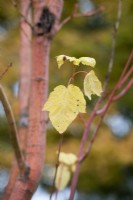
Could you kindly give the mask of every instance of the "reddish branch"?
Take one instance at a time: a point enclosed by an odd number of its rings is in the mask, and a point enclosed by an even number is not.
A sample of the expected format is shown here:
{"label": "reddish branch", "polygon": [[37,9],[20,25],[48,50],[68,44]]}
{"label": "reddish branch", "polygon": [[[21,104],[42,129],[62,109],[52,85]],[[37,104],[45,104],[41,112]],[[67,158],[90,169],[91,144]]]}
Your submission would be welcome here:
{"label": "reddish branch", "polygon": [[113,101],[117,101],[118,100],[130,89],[133,84],[133,77],[126,86],[120,93],[115,96],[114,95]]}
{"label": "reddish branch", "polygon": [[133,72],[133,65],[131,68],[126,75],[126,76],[123,77],[120,83],[119,87],[121,87],[127,80]]}

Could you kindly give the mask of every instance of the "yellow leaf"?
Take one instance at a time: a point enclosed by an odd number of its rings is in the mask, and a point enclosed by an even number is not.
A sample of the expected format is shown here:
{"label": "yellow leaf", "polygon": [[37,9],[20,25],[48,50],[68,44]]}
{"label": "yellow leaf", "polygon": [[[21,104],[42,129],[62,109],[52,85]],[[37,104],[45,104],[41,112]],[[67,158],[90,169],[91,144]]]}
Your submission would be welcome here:
{"label": "yellow leaf", "polygon": [[102,87],[101,83],[95,74],[93,70],[91,70],[86,76],[84,80],[84,92],[87,97],[88,95],[88,97],[91,101],[91,95],[93,94],[97,94],[95,95],[100,96],[102,92]]}
{"label": "yellow leaf", "polygon": [[78,59],[80,60],[80,62],[84,65],[89,65],[87,66],[95,67],[96,63],[96,60],[94,58],[86,57],[82,57]]}
{"label": "yellow leaf", "polygon": [[58,56],[56,57],[58,66],[59,69],[61,67],[65,60],[65,56],[63,55]]}
{"label": "yellow leaf", "polygon": [[63,164],[61,164],[58,166],[57,173],[55,181],[55,187],[59,190],[64,189],[67,185],[70,180],[71,176],[71,173],[68,167]]}
{"label": "yellow leaf", "polygon": [[63,65],[66,60],[70,61],[71,62],[76,66],[79,66],[80,63],[84,64],[82,65],[87,65],[93,67],[95,66],[96,62],[97,61],[93,58],[87,57],[82,57],[78,59],[78,58],[66,56],[67,55],[60,55],[56,57],[57,61],[58,67],[59,68]]}
{"label": "yellow leaf", "polygon": [[57,86],[54,90],[50,95],[48,99],[43,108],[43,110],[49,111],[49,117],[53,125],[59,133],[63,133],[71,123],[76,117],[77,116],[79,112],[84,113],[86,112],[86,102],[84,98],[84,96],[79,87],[75,86],[72,84],[71,84],[66,88],[65,86],[61,85]]}
{"label": "yellow leaf", "polygon": [[59,157],[59,162],[64,163],[64,164],[69,166],[70,165],[74,165],[75,164],[77,160],[77,156],[75,154],[69,153],[60,152]]}

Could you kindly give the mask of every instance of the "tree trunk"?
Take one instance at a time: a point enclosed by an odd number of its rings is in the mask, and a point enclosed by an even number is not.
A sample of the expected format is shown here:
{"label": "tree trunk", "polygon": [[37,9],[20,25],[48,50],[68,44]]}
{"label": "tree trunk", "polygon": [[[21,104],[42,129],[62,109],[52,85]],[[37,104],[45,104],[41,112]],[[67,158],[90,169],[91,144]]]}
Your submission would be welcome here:
{"label": "tree trunk", "polygon": [[[20,5],[20,10],[23,16],[21,16],[20,27],[20,69],[19,92],[19,111],[20,115],[19,132],[19,139],[23,153],[25,152],[26,146],[26,136],[28,124],[28,112],[29,92],[30,83],[31,67],[31,27],[27,24],[26,19],[30,23],[31,23],[30,2],[32,1],[28,0],[24,0],[26,1],[21,0]],[[3,200],[8,200],[11,194],[16,180],[19,173],[18,167],[16,161],[14,160],[8,184],[6,188],[3,196]]]}
{"label": "tree trunk", "polygon": [[[48,88],[48,73],[49,53],[51,41],[52,38],[58,29],[58,26],[62,10],[63,4],[63,0],[57,0],[49,1],[46,8],[44,4],[44,0],[33,0],[34,22],[33,34],[32,53],[32,67],[31,84],[29,98],[29,120],[27,136],[27,147],[25,155],[26,155],[26,161],[29,166],[30,170],[29,174],[23,174],[19,175],[16,181],[9,199],[12,200],[28,200],[32,198],[33,193],[38,185],[40,179],[42,168],[44,164],[44,159],[46,139],[46,124],[47,116],[42,110],[43,105],[47,98]],[[23,97],[21,95],[20,103],[22,104],[25,103],[21,101]],[[25,95],[25,91],[22,91],[23,95]]]}

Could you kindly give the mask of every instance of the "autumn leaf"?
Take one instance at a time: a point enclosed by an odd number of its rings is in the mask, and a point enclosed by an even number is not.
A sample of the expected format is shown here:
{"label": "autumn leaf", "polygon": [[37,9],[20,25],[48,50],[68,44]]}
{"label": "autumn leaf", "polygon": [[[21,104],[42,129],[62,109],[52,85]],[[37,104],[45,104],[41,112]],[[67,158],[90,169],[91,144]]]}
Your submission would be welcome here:
{"label": "autumn leaf", "polygon": [[68,153],[60,152],[59,157],[59,165],[57,171],[56,179],[55,181],[55,185],[58,190],[60,190],[66,187],[69,181],[70,181],[71,175],[75,170],[76,165],[77,157],[76,155],[72,153]]}
{"label": "autumn leaf", "polygon": [[56,189],[61,190],[65,188],[70,180],[71,176],[71,172],[68,167],[63,164],[59,164],[58,169],[57,167],[57,172],[55,181],[55,185]]}
{"label": "autumn leaf", "polygon": [[92,66],[90,67],[95,67],[96,63],[96,60],[94,58],[86,57],[83,57],[79,58],[79,60],[80,62],[78,63],[82,63],[83,65]]}
{"label": "autumn leaf", "polygon": [[94,58],[86,57],[82,57],[78,59],[78,58],[66,56],[67,55],[60,55],[56,57],[57,61],[58,67],[59,68],[63,65],[66,60],[67,60],[73,63],[74,66],[79,66],[80,63],[84,64],[82,65],[92,66],[90,67],[95,67],[96,61]]}
{"label": "autumn leaf", "polygon": [[78,114],[79,113],[85,113],[86,111],[86,102],[84,98],[84,96],[79,87],[75,86],[72,84],[71,84],[66,88],[65,86],[61,85],[57,86],[54,90],[50,95],[48,99],[43,108],[43,110],[48,111],[49,111],[49,117],[52,123],[55,128],[59,133],[63,133],[76,117]]}
{"label": "autumn leaf", "polygon": [[87,97],[91,100],[91,95],[94,94],[98,96],[100,96],[102,92],[102,87],[101,83],[95,74],[93,70],[92,70],[85,76],[84,83],[84,92]]}
{"label": "autumn leaf", "polygon": [[64,164],[69,166],[70,165],[74,165],[75,164],[77,160],[77,156],[76,155],[72,153],[68,153],[60,152],[59,157],[59,162],[64,163]]}
{"label": "autumn leaf", "polygon": [[72,172],[76,171],[75,170],[76,165],[77,157],[76,155],[72,153],[68,153],[60,152],[59,157],[59,162],[64,164],[64,165],[68,166],[70,171]]}

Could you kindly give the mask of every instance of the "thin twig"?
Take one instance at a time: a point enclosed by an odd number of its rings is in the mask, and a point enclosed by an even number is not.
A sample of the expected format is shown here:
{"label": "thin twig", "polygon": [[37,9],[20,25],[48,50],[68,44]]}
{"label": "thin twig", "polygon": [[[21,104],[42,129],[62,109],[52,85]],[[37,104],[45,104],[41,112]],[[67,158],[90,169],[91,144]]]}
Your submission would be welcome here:
{"label": "thin twig", "polygon": [[[123,78],[120,83],[120,87],[119,85],[120,88],[127,80],[130,76],[132,73],[133,75],[133,66],[132,66],[127,73]],[[118,89],[119,89],[119,88],[118,87]]]}
{"label": "thin twig", "polygon": [[22,14],[18,7],[18,5],[16,1],[15,0],[11,0],[11,1],[13,5],[17,10],[19,14],[27,24],[28,24],[31,29],[33,29],[33,27],[31,23],[27,20],[27,17],[31,3],[30,2],[28,7],[26,16]]}
{"label": "thin twig", "polygon": [[133,58],[133,50],[132,50],[127,62],[125,67],[121,75],[120,80],[118,87],[119,89],[120,87],[121,82],[124,78],[125,80],[125,74],[129,67],[129,65],[131,61]]}
{"label": "thin twig", "polygon": [[85,75],[89,72],[83,71],[79,71],[75,72],[75,68],[74,67],[74,71],[68,82],[68,85],[73,81],[75,76],[82,73],[83,74]]}
{"label": "thin twig", "polygon": [[59,30],[66,24],[72,20],[72,19],[82,17],[88,17],[93,16],[103,11],[104,9],[104,7],[102,6],[97,9],[93,11],[86,12],[82,13],[75,13],[75,9],[73,12],[73,13],[62,21],[59,26],[58,29]]}
{"label": "thin twig", "polygon": [[[55,183],[57,172],[57,171],[59,164],[59,158],[60,154],[63,141],[63,134],[61,134],[58,148],[58,152],[56,153],[58,153],[57,158],[57,160],[55,172],[53,183],[50,196],[50,200],[52,199],[52,197],[54,189]],[[57,190],[57,192],[58,192],[58,191]],[[57,193],[56,194],[57,196]]]}
{"label": "thin twig", "polygon": [[[30,2],[27,10],[25,15],[21,12],[16,1],[15,0],[11,0],[11,1],[13,5],[14,6],[21,17],[21,18],[20,22],[24,21],[31,29],[33,32],[34,29],[32,24],[28,21],[27,16],[28,18],[28,13],[30,10],[29,11],[31,4],[31,2]],[[27,34],[24,29],[21,28],[25,35],[29,40],[31,43],[31,39],[29,39]]]}
{"label": "thin twig", "polygon": [[130,89],[133,84],[133,79],[131,79],[124,89],[118,94],[115,96],[114,95],[113,101],[117,101],[118,100]]}
{"label": "thin twig", "polygon": [[15,154],[18,166],[21,174],[25,172],[26,173],[28,169],[28,167],[25,162],[24,159],[24,157],[20,146],[19,141],[17,130],[17,129],[13,113],[10,105],[7,98],[6,94],[5,94],[3,89],[1,85],[0,86],[0,99],[4,108],[4,109],[8,123],[10,127],[10,136],[13,147]]}
{"label": "thin twig", "polygon": [[119,27],[121,17],[122,13],[122,0],[118,0],[118,5],[117,16],[116,21],[114,26],[114,30],[112,38],[112,45],[110,58],[108,68],[107,74],[106,75],[104,84],[103,89],[103,94],[101,100],[101,102],[104,96],[104,94],[107,88],[110,78],[111,73],[113,68],[115,53],[116,45],[116,40]]}
{"label": "thin twig", "polygon": [[2,79],[5,74],[9,69],[11,66],[12,68],[12,63],[10,63],[10,64],[6,66],[2,72],[0,74],[0,81]]}
{"label": "thin twig", "polygon": [[86,125],[86,122],[84,118],[83,117],[82,113],[79,113],[78,116],[79,120],[81,121],[85,128]]}
{"label": "thin twig", "polygon": [[93,133],[89,142],[87,150],[84,155],[81,156],[81,158],[79,158],[78,162],[80,162],[80,163],[84,161],[88,156],[91,151],[92,146],[95,139],[97,135],[99,129],[104,116],[103,114],[100,118],[100,119],[94,132]]}

